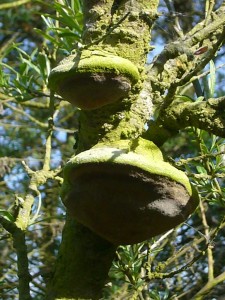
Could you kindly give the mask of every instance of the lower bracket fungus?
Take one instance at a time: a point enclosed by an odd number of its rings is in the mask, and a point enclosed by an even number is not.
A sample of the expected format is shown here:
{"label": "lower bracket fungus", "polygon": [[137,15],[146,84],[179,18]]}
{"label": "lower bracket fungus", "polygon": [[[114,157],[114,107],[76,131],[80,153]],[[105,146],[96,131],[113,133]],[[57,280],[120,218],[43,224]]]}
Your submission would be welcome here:
{"label": "lower bracket fungus", "polygon": [[163,160],[160,150],[151,142],[139,138],[133,145],[129,145],[129,142],[119,142],[116,147],[99,145],[72,158],[65,167],[64,172],[64,183],[62,189],[62,199],[70,214],[78,221],[105,239],[116,245],[129,244],[137,243],[160,234],[174,227],[183,222],[194,211],[198,204],[198,198],[197,194],[190,184],[188,179],[184,173]]}
{"label": "lower bracket fungus", "polygon": [[49,87],[56,92],[66,100],[78,107],[85,110],[89,110],[99,108],[103,106],[117,101],[126,97],[131,89],[132,85],[136,83],[139,79],[139,73],[137,67],[129,60],[107,52],[98,50],[93,51],[89,50],[84,50],[80,53],[71,55],[63,60],[62,60],[60,64],[51,71],[49,78]]}

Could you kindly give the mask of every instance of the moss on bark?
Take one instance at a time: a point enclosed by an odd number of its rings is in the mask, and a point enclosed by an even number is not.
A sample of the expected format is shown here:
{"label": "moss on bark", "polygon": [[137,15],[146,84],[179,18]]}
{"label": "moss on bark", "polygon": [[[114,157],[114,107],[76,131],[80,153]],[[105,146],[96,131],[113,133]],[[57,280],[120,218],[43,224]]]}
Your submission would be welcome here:
{"label": "moss on bark", "polygon": [[[191,103],[177,105],[172,103],[175,98],[176,88],[188,82],[192,76],[197,74],[209,61],[224,41],[224,4],[213,16],[207,27],[204,21],[199,24],[184,38],[166,48],[153,63],[146,75],[144,68],[147,54],[149,50],[149,31],[154,20],[159,0],[139,0],[141,1],[129,0],[114,1],[110,0],[83,0],[85,20],[82,49],[87,49],[91,51],[105,51],[129,60],[136,65],[141,76],[141,80],[132,87],[129,95],[120,102],[113,103],[97,110],[80,112],[80,124],[78,153],[89,149],[99,143],[111,145],[121,140],[134,140],[144,132],[144,125],[150,116],[151,98],[142,95],[146,88],[146,83],[153,87],[152,94],[156,104],[158,100],[161,111],[158,119],[148,133],[148,137],[158,139],[157,134],[163,134],[159,143],[182,127],[183,118],[186,125],[190,124],[190,114],[194,109],[196,116],[192,114],[194,126],[203,126],[200,124],[210,123],[209,129],[215,130],[222,124],[220,133],[224,128],[220,118],[219,109],[214,102],[212,107],[206,107],[210,103],[195,105]],[[52,282],[48,299],[76,299],[81,298],[90,299],[99,299],[102,287],[107,279],[107,275],[115,249],[113,245],[100,238],[83,226],[68,218],[65,226],[61,248]],[[209,46],[209,51],[204,55],[197,58],[193,55],[200,45]],[[212,119],[217,113],[217,117],[214,128]],[[208,120],[205,114],[209,114]]]}

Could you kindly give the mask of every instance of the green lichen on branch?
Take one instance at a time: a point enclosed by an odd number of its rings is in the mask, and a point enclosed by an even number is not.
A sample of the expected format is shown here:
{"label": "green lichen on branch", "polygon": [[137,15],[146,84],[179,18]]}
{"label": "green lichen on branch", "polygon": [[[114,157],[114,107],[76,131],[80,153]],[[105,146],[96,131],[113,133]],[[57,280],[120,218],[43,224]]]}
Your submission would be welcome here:
{"label": "green lichen on branch", "polygon": [[67,216],[66,224],[63,231],[63,240],[60,249],[53,280],[50,283],[46,299],[50,300],[61,299],[100,299],[101,295],[101,291],[105,283],[109,269],[115,253],[116,248],[115,246],[96,235],[88,229]]}
{"label": "green lichen on branch", "polygon": [[15,250],[17,257],[18,280],[19,300],[31,300],[30,289],[29,284],[31,280],[31,276],[29,272],[28,264],[27,249],[25,235],[25,231],[20,228],[13,222],[8,220],[2,216],[0,216],[0,223],[3,228],[11,234],[13,241],[13,246]]}
{"label": "green lichen on branch", "polygon": [[[189,126],[193,126],[207,131],[220,136],[224,138],[224,108],[223,99],[203,101],[202,103],[186,103],[177,102],[177,97],[178,89],[192,80],[210,61],[221,46],[225,41],[225,8],[222,4],[215,12],[211,14],[211,21],[206,24],[204,20],[198,24],[189,32],[183,37],[166,45],[164,49],[148,68],[146,82],[150,83],[152,88],[152,95],[155,111],[157,111],[157,119],[149,121],[149,128],[143,137],[151,139],[158,145],[162,145],[166,140],[175,134],[181,129]],[[206,50],[203,54],[195,55],[195,53],[201,44]]]}
{"label": "green lichen on branch", "polygon": [[84,12],[86,26],[84,30],[83,38],[84,46],[86,47],[101,48],[110,52],[110,48],[117,53],[116,54],[129,59],[139,67],[143,68],[149,48],[150,28],[153,22],[146,22],[143,14],[149,15],[149,19],[152,20],[158,5],[158,1],[133,1],[130,0],[126,1],[121,1],[116,5],[115,1],[105,1],[104,3],[101,1],[83,1],[85,9]]}
{"label": "green lichen on branch", "polygon": [[[210,23],[206,26],[205,21],[204,20],[198,24],[189,32],[174,42],[170,42],[148,68],[147,75],[147,81],[150,81],[153,88],[154,103],[160,105],[167,106],[174,100],[172,97],[168,98],[164,97],[165,91],[170,91],[171,89],[175,89],[189,82],[192,77],[197,75],[208,63],[214,56],[225,40],[225,10],[223,5],[216,12],[212,14]],[[195,51],[201,46],[206,46],[208,51],[201,55],[195,55]],[[165,98],[167,102],[165,105]]]}
{"label": "green lichen on branch", "polygon": [[[162,111],[158,119],[149,123],[149,130],[144,134],[156,142],[156,144],[162,144],[166,138],[170,137],[175,134],[181,129],[191,126],[201,129],[221,137],[225,137],[225,97],[219,97],[221,98],[209,99],[207,101],[195,102],[181,102],[177,100],[173,102],[169,107]],[[163,141],[163,136],[160,137],[155,133],[161,130],[165,130],[163,131],[169,135],[164,135],[165,139]]]}
{"label": "green lichen on branch", "polygon": [[[120,101],[92,111],[80,111],[80,128],[78,136],[78,153],[88,149],[100,142],[109,144],[122,139],[135,139],[143,132],[146,121],[149,117],[152,106],[150,97],[145,93],[143,88],[144,74],[144,67],[149,49],[149,44],[151,24],[143,18],[143,12],[149,11],[153,16],[158,4],[159,0],[151,1],[147,0],[137,1],[120,1],[118,7],[113,6],[114,1],[83,0],[84,10],[84,20],[85,24],[84,28],[82,46],[81,50],[98,51],[105,51],[129,60],[137,67],[142,79],[132,86],[129,95]],[[78,234],[86,229],[75,222],[71,226],[71,221],[67,220],[63,235],[63,239],[60,254],[56,265],[56,269],[51,284],[50,293],[54,293],[47,299],[56,299],[60,297],[75,298],[98,299],[101,293],[101,289],[108,277],[108,271],[111,265],[116,248],[109,243],[105,249],[105,253],[99,257],[100,250],[95,248],[95,243],[100,248],[103,242],[99,242],[99,238],[92,233],[84,234]],[[71,254],[75,254],[71,261],[70,262]],[[67,281],[69,277],[72,281]]]}
{"label": "green lichen on branch", "polygon": [[87,111],[80,111],[80,118],[79,145],[77,151],[78,152],[91,148],[97,143],[102,142],[109,144],[122,139],[125,140],[131,140],[136,138],[141,135],[144,130],[144,125],[147,121],[151,113],[151,102],[148,97],[144,98],[134,92],[140,89],[136,84],[131,91],[129,98],[113,104],[105,106],[97,110]]}

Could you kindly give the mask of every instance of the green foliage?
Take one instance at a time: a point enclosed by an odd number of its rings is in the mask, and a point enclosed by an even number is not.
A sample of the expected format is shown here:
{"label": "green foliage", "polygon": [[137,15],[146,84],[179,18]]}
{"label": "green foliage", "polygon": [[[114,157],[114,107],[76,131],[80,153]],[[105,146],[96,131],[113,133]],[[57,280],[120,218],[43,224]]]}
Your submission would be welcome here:
{"label": "green foliage", "polygon": [[216,68],[214,63],[211,59],[209,66],[209,75],[207,79],[207,77],[203,77],[203,81],[205,93],[205,95],[207,99],[212,98],[215,96],[215,92],[216,76]]}
{"label": "green foliage", "polygon": [[0,209],[0,216],[1,216],[8,221],[14,222],[15,220],[13,216],[10,212],[6,211],[7,210]]}
{"label": "green foliage", "polygon": [[[36,32],[43,36],[44,38],[58,48],[58,51],[61,51],[65,53],[69,53],[73,49],[74,49],[81,40],[81,36],[83,24],[83,18],[82,9],[80,1],[76,0],[68,1],[64,0],[63,3],[54,2],[53,7],[55,10],[56,14],[42,14],[42,18],[46,26],[46,30],[44,33],[41,29],[36,29]],[[44,1],[38,1],[41,3],[48,6],[50,8],[53,6],[49,2],[49,4]]]}
{"label": "green foliage", "polygon": [[1,63],[1,73],[7,73],[7,78],[6,76],[2,77],[0,84],[1,84],[4,94],[10,97],[14,97],[17,101],[24,101],[33,99],[36,96],[41,96],[45,90],[47,85],[48,76],[50,72],[50,61],[45,53],[38,53],[37,49],[33,51],[30,55],[16,45],[12,48],[18,53],[18,67],[16,68],[4,63]]}
{"label": "green foliage", "polygon": [[[79,128],[78,110],[56,96],[52,110],[50,92],[48,88],[48,76],[50,71],[62,57],[80,46],[83,24],[82,6],[78,0],[65,1],[32,1],[28,4],[0,11],[1,26],[0,31],[0,117],[0,178],[0,219],[13,225],[18,215],[15,198],[25,199],[27,194],[33,196],[33,206],[30,217],[37,213],[38,215],[34,222],[28,226],[26,233],[29,260],[32,273],[31,292],[33,299],[43,299],[48,281],[51,275],[60,242],[60,238],[65,217],[65,211],[58,196],[62,178],[61,168],[72,155],[74,141],[73,132]],[[136,245],[119,247],[110,272],[110,280],[104,290],[104,299],[193,299],[194,295],[209,281],[208,271],[213,268],[215,277],[224,274],[225,254],[223,250],[225,241],[224,234],[225,223],[223,218],[225,201],[225,143],[224,139],[195,128],[188,128],[172,139],[167,141],[163,147],[165,156],[172,156],[171,163],[185,172],[198,190],[202,205],[190,219],[177,228],[163,235]],[[5,229],[1,228],[0,235],[0,292],[2,299],[12,300],[17,296],[17,270],[12,238]],[[220,58],[216,57],[209,65],[209,74],[203,79],[205,96],[195,99],[192,87],[184,94],[177,96],[180,101],[201,101],[222,94],[223,87],[218,86],[218,73],[221,83],[225,79],[216,67]],[[30,177],[34,179],[32,171],[42,171],[46,161],[50,170],[56,172],[38,186],[39,195],[33,186],[30,186]],[[217,299],[225,293],[224,283],[214,284],[210,294],[203,299]],[[158,31],[156,36],[157,25],[154,30],[155,39],[161,38],[168,41],[168,34]],[[46,144],[49,137],[51,131],[51,153],[49,153]],[[186,28],[196,21],[191,14],[190,18],[193,22],[187,22],[183,19]],[[167,22],[166,32],[173,25]],[[214,262],[210,262],[211,248]],[[53,118],[54,124],[50,125]]]}

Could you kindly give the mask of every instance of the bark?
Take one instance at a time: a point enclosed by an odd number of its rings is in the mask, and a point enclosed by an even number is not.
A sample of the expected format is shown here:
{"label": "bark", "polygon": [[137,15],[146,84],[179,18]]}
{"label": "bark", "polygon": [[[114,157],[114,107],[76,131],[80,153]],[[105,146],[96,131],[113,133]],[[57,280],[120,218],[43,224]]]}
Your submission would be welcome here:
{"label": "bark", "polygon": [[[154,103],[162,108],[167,107],[174,99],[177,88],[189,82],[192,77],[198,75],[198,72],[202,70],[214,56],[218,49],[224,44],[225,38],[225,7],[221,6],[212,16],[210,22],[206,27],[205,20],[204,20],[198,24],[183,37],[166,45],[164,49],[149,67],[148,74],[148,79],[151,83],[153,90]],[[195,55],[196,50],[202,46],[207,46],[207,51],[200,55]]]}
{"label": "bark", "polygon": [[[143,133],[145,124],[149,118],[151,113],[151,99],[144,85],[145,72],[144,67],[149,50],[150,30],[155,15],[155,11],[158,5],[158,0],[151,1],[147,0],[135,1],[130,0],[122,1],[114,1],[110,0],[100,1],[95,0],[91,1],[83,1],[85,26],[83,36],[83,48],[91,50],[104,50],[124,58],[128,59],[138,67],[142,79],[137,82],[133,87],[128,97],[114,104],[108,105],[102,108],[89,111],[80,111],[80,129],[78,135],[78,146],[77,153],[88,149],[99,142],[110,144],[121,139],[134,139]],[[63,233],[63,237],[57,261],[54,274],[48,289],[47,299],[99,299],[101,296],[101,291],[108,278],[108,272],[112,263],[116,247],[98,236],[80,224],[68,217],[66,223]],[[149,17],[146,21],[146,13]]]}
{"label": "bark", "polygon": [[19,300],[30,300],[32,299],[30,293],[30,287],[29,285],[32,278],[31,277],[28,266],[27,247],[25,237],[25,231],[22,230],[16,226],[13,222],[9,221],[3,217],[1,215],[0,218],[0,223],[6,231],[7,231],[12,235],[13,241],[13,246],[15,249],[17,257],[18,280],[18,284]]}
{"label": "bark", "polygon": [[17,263],[18,271],[19,283],[18,287],[19,293],[19,300],[31,300],[30,289],[29,284],[31,280],[31,276],[29,273],[28,265],[27,248],[25,238],[25,232],[18,228],[17,228],[15,232],[12,234],[13,238],[13,245],[16,251],[17,255]]}
{"label": "bark", "polygon": [[57,261],[57,264],[51,288],[46,299],[97,299],[101,298],[101,291],[105,283],[111,263],[114,257],[116,247],[98,236],[85,227],[68,217],[64,229],[62,242]]}
{"label": "bark", "polygon": [[170,138],[180,130],[190,126],[205,130],[210,133],[217,135],[221,137],[225,137],[225,115],[224,111],[225,105],[225,98],[223,97],[214,99],[210,99],[199,102],[186,102],[174,101],[171,105],[161,112],[160,116],[157,121],[153,121],[149,123],[150,130],[145,133],[145,137],[152,140],[158,145],[162,145],[166,139]]}
{"label": "bark", "polygon": [[208,99],[207,101],[197,102],[190,102],[178,103],[174,102],[171,106],[166,109],[164,117],[165,118],[161,117],[161,120],[165,127],[170,128],[173,130],[178,130],[190,126],[196,127],[225,138],[225,116],[224,112],[225,104],[225,97],[215,99]]}
{"label": "bark", "polygon": [[[78,144],[77,153],[88,149],[100,142],[110,145],[121,139],[132,140],[139,136],[144,135],[160,144],[172,134],[182,127],[192,125],[197,127],[209,124],[208,129],[214,132],[220,125],[224,126],[224,120],[220,119],[219,112],[223,101],[216,103],[213,99],[200,103],[184,103],[177,105],[175,101],[177,88],[185,84],[203,68],[212,58],[218,49],[224,42],[225,6],[221,6],[213,16],[207,26],[204,22],[199,23],[183,38],[167,45],[160,55],[155,59],[148,69],[147,74],[145,70],[146,56],[149,51],[149,31],[156,17],[155,10],[158,5],[158,1],[140,0],[141,1],[129,0],[114,1],[110,0],[89,0],[83,1],[85,26],[83,36],[83,49],[94,50],[103,50],[128,59],[138,67],[142,79],[135,84],[127,98],[99,109],[80,112],[80,129],[78,135]],[[54,273],[49,289],[47,299],[99,299],[101,295],[101,290],[108,278],[108,272],[114,256],[115,246],[105,241],[80,224],[68,217],[65,226],[61,246]],[[151,123],[146,134],[144,128],[152,113],[152,99],[158,112],[158,118]],[[202,45],[207,45],[208,51],[200,57],[195,57],[195,51]],[[217,123],[213,126],[213,119],[217,115]],[[222,132],[223,126],[217,132]],[[199,121],[199,114],[203,116]]]}
{"label": "bark", "polygon": [[[198,76],[199,72],[204,68],[215,55],[218,50],[225,42],[225,7],[223,3],[215,13],[211,14],[210,20],[206,23],[205,19],[195,26],[183,37],[166,45],[164,49],[148,68],[148,77],[146,81],[151,84],[154,109],[157,113],[157,118],[149,122],[148,132],[144,133],[144,137],[152,140],[158,145],[162,145],[166,140],[178,132],[178,130],[189,126],[194,126],[198,128],[203,129],[219,136],[224,137],[224,122],[223,103],[222,99],[217,100],[207,99],[201,103],[177,103],[177,95],[179,95],[179,89],[184,85],[195,80]],[[199,47],[205,47],[205,52],[198,54]]]}

